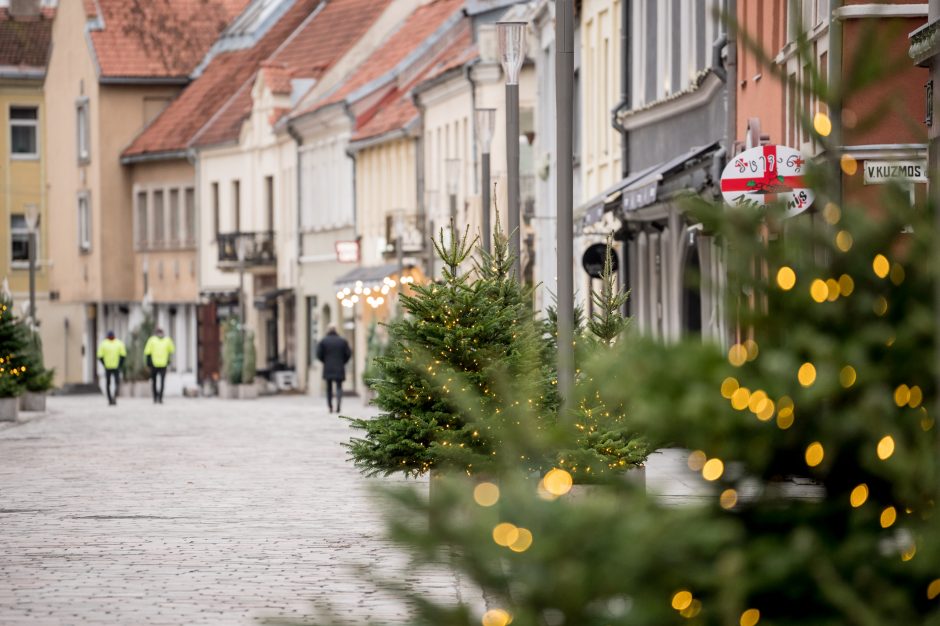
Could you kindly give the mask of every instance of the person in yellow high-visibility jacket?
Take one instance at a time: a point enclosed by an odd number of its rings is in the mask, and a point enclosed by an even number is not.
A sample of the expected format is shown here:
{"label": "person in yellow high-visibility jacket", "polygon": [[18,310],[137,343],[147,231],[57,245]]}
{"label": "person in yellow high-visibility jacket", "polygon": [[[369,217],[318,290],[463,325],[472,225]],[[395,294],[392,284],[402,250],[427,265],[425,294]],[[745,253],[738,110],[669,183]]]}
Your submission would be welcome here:
{"label": "person in yellow high-visibility jacket", "polygon": [[[97,349],[97,357],[104,367],[106,375],[106,391],[110,405],[116,405],[119,392],[120,378],[119,374],[127,355],[125,344],[120,340],[115,338],[115,333],[109,330],[105,339],[101,341]],[[114,391],[112,396],[111,385],[112,378],[114,382]]]}
{"label": "person in yellow high-visibility jacket", "polygon": [[171,357],[175,350],[175,346],[171,338],[165,337],[162,329],[157,327],[154,335],[150,337],[145,345],[144,354],[147,360],[147,364],[151,371],[152,390],[154,403],[162,403],[166,372]]}

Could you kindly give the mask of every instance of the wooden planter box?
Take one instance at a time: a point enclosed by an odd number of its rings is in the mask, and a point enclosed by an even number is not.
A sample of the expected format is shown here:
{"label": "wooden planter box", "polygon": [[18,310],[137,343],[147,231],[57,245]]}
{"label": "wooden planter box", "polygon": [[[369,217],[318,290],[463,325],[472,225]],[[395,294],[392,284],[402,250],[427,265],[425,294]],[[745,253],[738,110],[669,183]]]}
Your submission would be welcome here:
{"label": "wooden planter box", "polygon": [[27,411],[37,411],[41,412],[46,410],[46,392],[32,392],[26,391],[20,398],[20,410]]}
{"label": "wooden planter box", "polygon": [[0,399],[0,422],[5,421],[10,421],[14,422],[18,420],[19,408],[19,397],[5,397]]}

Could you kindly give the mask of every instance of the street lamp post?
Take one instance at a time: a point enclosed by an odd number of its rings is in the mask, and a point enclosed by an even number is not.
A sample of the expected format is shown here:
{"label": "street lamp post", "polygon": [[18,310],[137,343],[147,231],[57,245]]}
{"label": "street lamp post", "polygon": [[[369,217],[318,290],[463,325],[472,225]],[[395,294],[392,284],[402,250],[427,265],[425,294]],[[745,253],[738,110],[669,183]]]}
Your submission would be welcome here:
{"label": "street lamp post", "polygon": [[39,212],[37,204],[30,204],[26,206],[25,218],[29,235],[29,307],[31,324],[34,331],[37,327],[35,287],[36,257],[36,250],[38,238],[37,234],[39,219]]}
{"label": "street lamp post", "polygon": [[452,236],[456,236],[457,226],[457,196],[459,185],[460,169],[461,161],[457,158],[447,158],[445,162],[446,187],[449,198],[449,217]]}
{"label": "street lamp post", "polygon": [[518,87],[519,77],[526,53],[526,22],[497,22],[497,29],[500,61],[505,74],[506,86],[506,119],[508,218],[508,229],[510,233],[510,252],[514,259],[513,267],[517,280],[521,282],[521,251],[519,169],[519,96]]}
{"label": "street lamp post", "polygon": [[491,252],[491,219],[490,160],[491,148],[495,127],[495,118],[496,110],[491,108],[476,108],[475,113],[475,133],[481,155],[481,233],[483,249],[487,254]]}
{"label": "street lamp post", "polygon": [[556,56],[556,82],[557,232],[557,272],[558,388],[564,403],[569,401],[574,387],[574,357],[573,334],[574,309],[573,248],[573,149],[574,11],[573,0],[556,0],[555,36]]}

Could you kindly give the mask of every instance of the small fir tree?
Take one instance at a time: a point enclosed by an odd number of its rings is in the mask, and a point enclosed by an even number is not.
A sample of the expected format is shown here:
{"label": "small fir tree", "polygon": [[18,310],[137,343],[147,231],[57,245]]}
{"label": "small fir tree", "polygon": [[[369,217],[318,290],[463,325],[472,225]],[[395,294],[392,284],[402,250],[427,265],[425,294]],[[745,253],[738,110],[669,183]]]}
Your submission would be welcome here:
{"label": "small fir tree", "polygon": [[40,393],[50,390],[53,386],[54,370],[45,368],[41,338],[39,333],[32,329],[29,324],[24,321],[20,325],[26,347],[25,355],[27,368],[24,379],[24,386],[27,392]]}
{"label": "small fir tree", "polygon": [[236,385],[243,381],[244,353],[245,344],[240,324],[236,318],[232,317],[223,322],[223,344],[222,365],[224,378],[229,384]]}
{"label": "small fir tree", "polygon": [[127,357],[125,361],[124,372],[127,381],[146,381],[150,375],[144,351],[147,341],[153,334],[156,327],[155,321],[149,310],[145,310],[144,317],[138,326],[132,331],[127,348]]}
{"label": "small fir tree", "polygon": [[0,397],[15,397],[20,395],[25,387],[25,382],[29,369],[27,354],[28,345],[23,330],[22,324],[15,318],[12,301],[7,295],[3,293],[0,297]]}

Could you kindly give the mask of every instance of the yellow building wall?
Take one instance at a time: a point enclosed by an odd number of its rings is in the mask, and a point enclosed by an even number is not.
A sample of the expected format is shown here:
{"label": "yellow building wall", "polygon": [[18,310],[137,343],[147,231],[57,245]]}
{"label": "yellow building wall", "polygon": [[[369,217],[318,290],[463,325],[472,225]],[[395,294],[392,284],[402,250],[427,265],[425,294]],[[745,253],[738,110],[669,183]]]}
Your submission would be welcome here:
{"label": "yellow building wall", "polygon": [[[27,205],[34,205],[40,210],[40,228],[38,245],[36,283],[37,297],[48,290],[48,267],[43,261],[48,251],[46,236],[48,230],[47,199],[43,182],[46,156],[46,144],[44,134],[46,112],[43,106],[42,85],[37,82],[0,82],[0,179],[2,186],[0,197],[0,278],[6,277],[17,302],[28,293],[28,264],[21,262],[13,263],[11,245],[11,215],[16,214],[26,215]],[[38,144],[37,158],[13,158],[10,152],[10,106],[34,106],[38,108],[37,140]]]}
{"label": "yellow building wall", "polygon": [[620,180],[621,146],[621,136],[611,125],[610,111],[618,104],[620,97],[620,70],[621,66],[620,35],[621,0],[584,0],[581,13],[581,157],[583,172],[582,201],[593,197]]}

